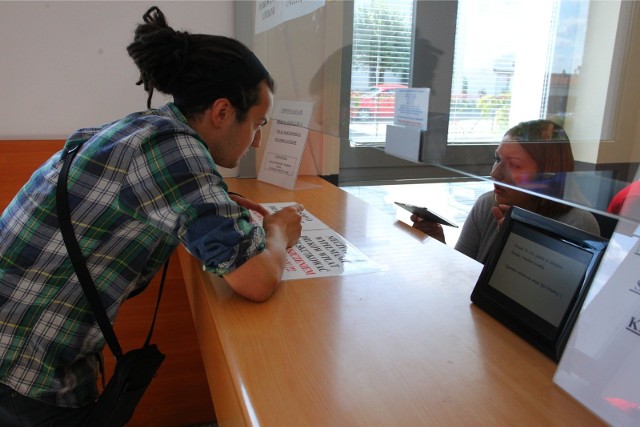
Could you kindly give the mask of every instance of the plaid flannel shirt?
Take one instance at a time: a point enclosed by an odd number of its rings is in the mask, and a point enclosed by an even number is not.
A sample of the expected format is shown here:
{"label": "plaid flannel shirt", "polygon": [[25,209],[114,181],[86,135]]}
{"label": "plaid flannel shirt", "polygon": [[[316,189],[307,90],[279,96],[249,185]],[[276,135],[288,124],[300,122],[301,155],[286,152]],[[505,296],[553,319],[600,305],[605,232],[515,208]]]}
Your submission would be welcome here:
{"label": "plaid flannel shirt", "polygon": [[[218,172],[205,144],[174,105],[170,103],[159,109],[136,113],[102,127],[79,130],[69,138],[66,145],[83,144],[71,167],[68,183],[69,202],[74,230],[103,303],[112,322],[122,302],[133,292],[143,289],[181,241],[213,274],[224,275],[264,249],[265,238],[263,229],[250,223],[250,213],[229,199],[226,185]],[[104,346],[104,339],[76,277],[59,230],[56,212],[55,187],[62,164],[60,151],[35,172],[0,217],[0,382],[29,397],[62,407],[84,406],[96,397],[97,358]]]}

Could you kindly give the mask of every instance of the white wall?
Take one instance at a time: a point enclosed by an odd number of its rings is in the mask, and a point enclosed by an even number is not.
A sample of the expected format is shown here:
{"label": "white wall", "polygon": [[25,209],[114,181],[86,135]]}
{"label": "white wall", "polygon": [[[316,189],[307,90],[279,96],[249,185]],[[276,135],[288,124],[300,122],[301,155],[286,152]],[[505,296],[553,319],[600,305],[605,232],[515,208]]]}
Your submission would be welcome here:
{"label": "white wall", "polygon": [[[157,2],[135,1],[0,1],[0,139],[64,139],[77,128],[97,125],[120,117],[128,113],[146,108],[147,95],[141,86],[134,85],[138,79],[137,69],[126,51],[126,47],[132,40],[135,26],[142,21],[142,15],[150,6],[157,4],[164,13],[169,24],[177,30],[233,36],[233,1],[161,1]],[[153,105],[159,105],[170,99],[155,93]]]}

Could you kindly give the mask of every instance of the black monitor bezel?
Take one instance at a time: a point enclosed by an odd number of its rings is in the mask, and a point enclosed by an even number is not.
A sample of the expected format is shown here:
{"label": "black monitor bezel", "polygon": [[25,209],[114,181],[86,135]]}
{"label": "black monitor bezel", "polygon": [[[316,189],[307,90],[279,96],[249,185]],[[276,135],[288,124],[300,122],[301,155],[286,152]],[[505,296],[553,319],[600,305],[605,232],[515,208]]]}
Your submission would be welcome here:
{"label": "black monitor bezel", "polygon": [[[513,206],[506,215],[499,234],[471,295],[471,301],[537,348],[553,360],[558,362],[598,266],[608,243],[608,239],[596,236],[576,228],[535,213]],[[553,325],[498,290],[488,284],[507,242],[509,235],[514,232],[522,236],[524,231],[533,242],[537,236],[545,240],[549,238],[561,245],[572,245],[588,253],[591,257],[581,281],[576,287],[574,294],[564,313],[561,321],[557,327]]]}

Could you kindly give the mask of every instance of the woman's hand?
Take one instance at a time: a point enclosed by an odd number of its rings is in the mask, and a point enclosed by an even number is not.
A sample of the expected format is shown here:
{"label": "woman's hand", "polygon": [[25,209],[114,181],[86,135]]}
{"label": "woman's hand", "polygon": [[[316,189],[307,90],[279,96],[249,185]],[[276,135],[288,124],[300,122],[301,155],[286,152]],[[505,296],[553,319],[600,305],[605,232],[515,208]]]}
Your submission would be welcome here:
{"label": "woman's hand", "polygon": [[502,204],[497,205],[499,206],[494,206],[492,209],[492,214],[494,218],[495,218],[497,222],[498,228],[499,229],[504,221],[505,217],[506,214],[511,207],[510,205]]}
{"label": "woman's hand", "polygon": [[427,221],[415,214],[411,214],[410,220],[413,221],[413,227],[438,240],[443,243],[446,243],[442,225],[438,223],[430,221]]}

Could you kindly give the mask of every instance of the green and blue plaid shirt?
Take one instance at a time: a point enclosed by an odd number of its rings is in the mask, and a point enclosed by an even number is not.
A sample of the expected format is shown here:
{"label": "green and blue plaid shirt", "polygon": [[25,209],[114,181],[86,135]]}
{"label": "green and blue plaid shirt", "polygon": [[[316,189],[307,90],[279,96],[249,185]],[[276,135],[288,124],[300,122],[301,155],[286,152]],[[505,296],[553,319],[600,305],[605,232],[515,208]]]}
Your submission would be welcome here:
{"label": "green and blue plaid shirt", "polygon": [[[170,103],[159,109],[136,113],[102,127],[79,130],[68,139],[67,146],[84,142],[71,167],[68,184],[69,202],[74,230],[109,317],[113,321],[121,304],[131,293],[144,288],[181,241],[214,274],[225,275],[265,248],[264,230],[250,223],[249,212],[232,201],[204,142],[174,105]],[[104,339],[76,277],[61,236],[56,213],[55,187],[62,164],[61,152],[53,156],[35,172],[0,217],[0,382],[29,397],[58,406],[73,407],[86,405],[96,397],[97,356],[104,347]]]}

